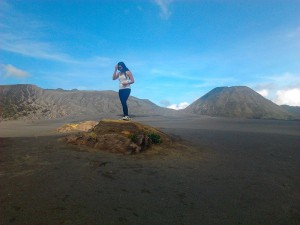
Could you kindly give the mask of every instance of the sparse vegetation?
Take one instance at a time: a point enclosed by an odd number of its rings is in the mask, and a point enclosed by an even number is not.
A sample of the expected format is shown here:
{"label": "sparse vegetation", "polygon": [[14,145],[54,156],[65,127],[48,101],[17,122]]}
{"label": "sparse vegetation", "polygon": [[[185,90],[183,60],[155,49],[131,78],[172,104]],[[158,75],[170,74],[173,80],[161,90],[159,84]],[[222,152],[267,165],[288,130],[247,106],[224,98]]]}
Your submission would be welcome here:
{"label": "sparse vegetation", "polygon": [[[145,134],[145,136],[146,136],[150,139],[153,144],[160,144],[162,143],[162,139],[161,139],[160,135],[153,133],[149,133],[151,134]],[[128,137],[132,142],[137,143],[138,143],[139,136],[137,135],[139,134],[130,134]]]}
{"label": "sparse vegetation", "polygon": [[89,135],[89,137],[96,140],[97,138],[97,134],[94,132],[90,132]]}
{"label": "sparse vegetation", "polygon": [[137,143],[138,141],[138,135],[136,134],[131,134],[130,133],[129,138],[132,142]]}
{"label": "sparse vegetation", "polygon": [[153,133],[151,133],[147,135],[149,137],[152,142],[152,143],[157,144],[161,144],[162,142],[160,135]]}

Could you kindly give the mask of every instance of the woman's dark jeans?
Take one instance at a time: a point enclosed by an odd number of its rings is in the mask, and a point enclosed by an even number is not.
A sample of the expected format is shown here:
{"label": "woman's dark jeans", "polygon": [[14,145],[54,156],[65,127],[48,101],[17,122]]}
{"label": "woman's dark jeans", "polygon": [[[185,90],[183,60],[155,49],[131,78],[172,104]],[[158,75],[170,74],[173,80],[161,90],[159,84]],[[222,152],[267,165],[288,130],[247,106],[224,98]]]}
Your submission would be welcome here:
{"label": "woman's dark jeans", "polygon": [[132,89],[127,88],[125,89],[120,89],[119,92],[119,97],[122,105],[123,111],[124,116],[128,116],[128,111],[127,100],[129,97],[131,90]]}

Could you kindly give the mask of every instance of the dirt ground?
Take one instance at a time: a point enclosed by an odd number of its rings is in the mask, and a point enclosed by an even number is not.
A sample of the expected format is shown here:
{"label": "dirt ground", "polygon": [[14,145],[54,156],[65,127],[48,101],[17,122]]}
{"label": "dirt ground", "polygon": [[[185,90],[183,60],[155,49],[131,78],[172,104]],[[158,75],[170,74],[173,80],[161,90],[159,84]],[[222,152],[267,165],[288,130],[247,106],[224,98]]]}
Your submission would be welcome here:
{"label": "dirt ground", "polygon": [[300,138],[299,121],[252,120],[199,117],[192,118],[140,117],[134,120],[153,126],[193,147],[189,149],[171,149],[159,152],[147,152],[136,155],[124,155],[95,151],[82,147],[68,145],[58,139],[66,134],[58,134],[55,129],[70,121],[43,121],[33,122],[1,121],[0,126],[0,224],[41,225],[64,224],[81,225],[116,225],[120,224],[141,225],[149,225],[248,224],[275,225],[300,224],[299,164],[300,160],[299,142]]}

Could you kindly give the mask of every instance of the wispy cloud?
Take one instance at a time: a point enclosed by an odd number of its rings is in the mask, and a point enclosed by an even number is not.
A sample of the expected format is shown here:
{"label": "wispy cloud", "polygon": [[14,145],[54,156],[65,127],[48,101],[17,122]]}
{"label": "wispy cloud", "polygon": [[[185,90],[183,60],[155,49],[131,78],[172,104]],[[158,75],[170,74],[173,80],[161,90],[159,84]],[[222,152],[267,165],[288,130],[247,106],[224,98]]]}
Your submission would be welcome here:
{"label": "wispy cloud", "polygon": [[19,69],[12,65],[8,64],[9,65],[1,65],[1,74],[3,73],[4,76],[7,77],[21,78],[25,78],[25,77],[29,76],[29,73],[23,70]]}
{"label": "wispy cloud", "polygon": [[68,55],[55,50],[55,46],[49,43],[40,41],[38,40],[32,40],[34,39],[28,37],[24,37],[20,38],[20,35],[11,33],[12,34],[6,33],[1,33],[0,46],[1,49],[7,51],[35,58],[55,61],[67,63],[74,63],[75,61],[70,57]]}
{"label": "wispy cloud", "polygon": [[16,10],[7,2],[3,1],[0,6],[4,6],[0,10],[1,24],[0,37],[1,35],[0,44],[0,49],[10,52],[16,53],[21,55],[26,56],[42,59],[63,62],[71,62],[73,61],[70,56],[58,50],[56,46],[49,42],[43,41],[44,34],[42,33],[44,28],[49,30],[49,24],[45,24],[37,19]]}
{"label": "wispy cloud", "polygon": [[85,59],[77,59],[67,53],[56,43],[47,41],[47,33],[42,32],[45,30],[56,29],[50,25],[31,16],[17,11],[4,0],[0,5],[0,7],[3,6],[0,10],[0,27],[2,28],[0,31],[0,50],[16,53],[28,57],[32,57],[32,58],[48,60],[61,63],[73,64],[89,66],[96,66],[94,65],[102,66],[111,61],[110,58],[103,56],[96,56]]}
{"label": "wispy cloud", "polygon": [[257,83],[254,83],[248,84],[257,90],[268,89],[291,89],[300,86],[300,74],[295,74],[287,72],[284,73],[265,76],[261,76]]}
{"label": "wispy cloud", "polygon": [[160,8],[160,16],[165,19],[168,19],[171,15],[170,6],[173,1],[174,0],[154,0],[154,1]]}

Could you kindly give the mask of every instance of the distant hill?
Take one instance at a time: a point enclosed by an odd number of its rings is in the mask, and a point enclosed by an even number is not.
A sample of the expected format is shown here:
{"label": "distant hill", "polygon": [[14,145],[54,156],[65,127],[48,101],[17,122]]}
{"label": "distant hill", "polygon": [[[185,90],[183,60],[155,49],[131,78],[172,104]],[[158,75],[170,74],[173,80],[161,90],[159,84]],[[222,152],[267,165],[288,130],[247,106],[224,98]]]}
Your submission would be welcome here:
{"label": "distant hill", "polygon": [[300,107],[298,106],[297,106],[281,105],[282,108],[291,114],[298,119],[300,119]]}
{"label": "distant hill", "polygon": [[[80,91],[75,89],[68,91],[61,89],[52,90],[40,88],[34,85],[26,84],[21,84],[19,85],[0,85],[0,118],[5,120],[20,119],[39,119],[56,118],[81,116],[92,117],[103,114],[114,115],[121,115],[122,113],[121,105],[119,100],[118,93],[113,91]],[[177,113],[175,110],[163,108],[156,105],[148,100],[142,100],[131,96],[128,101],[129,109],[131,115],[139,116],[146,115],[172,115]]]}
{"label": "distant hill", "polygon": [[248,87],[244,86],[235,86],[233,87],[218,87],[214,89],[187,107],[184,111],[187,112],[202,115],[206,115],[220,117],[234,117],[245,118],[268,119],[294,119],[294,117],[283,108],[268,100],[253,90]]}

